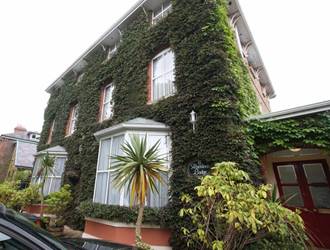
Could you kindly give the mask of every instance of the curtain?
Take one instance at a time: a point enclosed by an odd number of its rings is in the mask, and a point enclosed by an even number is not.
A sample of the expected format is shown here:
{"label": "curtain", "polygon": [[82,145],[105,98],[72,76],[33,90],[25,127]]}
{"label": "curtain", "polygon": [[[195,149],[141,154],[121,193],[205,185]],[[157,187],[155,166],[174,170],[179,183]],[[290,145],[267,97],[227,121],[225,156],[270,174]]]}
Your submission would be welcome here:
{"label": "curtain", "polygon": [[176,90],[174,84],[174,77],[175,79],[174,70],[174,66],[175,68],[174,62],[175,60],[173,51],[169,50],[163,54],[153,60],[153,100],[158,100],[164,97],[166,97],[170,96],[174,94]]}
{"label": "curtain", "polygon": [[[168,201],[168,173],[161,174],[161,175],[163,183],[159,181],[156,182],[156,186],[158,190],[158,194],[157,192],[153,193],[149,189],[147,200],[147,205],[151,207],[161,207],[166,205]],[[166,161],[166,165],[168,165],[169,149],[168,145],[167,136],[163,135],[157,135],[149,134],[148,137],[147,143],[148,148],[149,148],[159,141],[159,155]]]}
{"label": "curtain", "polygon": [[103,140],[100,144],[100,151],[99,160],[98,164],[97,169],[95,184],[95,191],[94,202],[103,203],[105,203],[107,190],[106,190],[108,178],[109,158],[110,153],[111,139],[106,139],[108,140]]}
{"label": "curtain", "polygon": [[[117,188],[114,185],[113,181],[114,177],[113,177],[110,172],[109,181],[109,192],[108,199],[107,203],[110,204],[116,205],[120,205],[121,195],[122,191]],[[124,135],[120,135],[120,136],[113,137],[113,141],[110,154],[111,156],[122,155],[122,152],[121,147],[124,142]],[[110,158],[110,169],[112,165],[116,164],[114,159]],[[123,199],[125,200],[125,194]]]}
{"label": "curtain", "polygon": [[96,181],[95,190],[94,202],[101,203],[105,203],[106,193],[106,188],[107,184],[108,174],[107,172],[100,172],[102,173],[97,173],[95,183]]}

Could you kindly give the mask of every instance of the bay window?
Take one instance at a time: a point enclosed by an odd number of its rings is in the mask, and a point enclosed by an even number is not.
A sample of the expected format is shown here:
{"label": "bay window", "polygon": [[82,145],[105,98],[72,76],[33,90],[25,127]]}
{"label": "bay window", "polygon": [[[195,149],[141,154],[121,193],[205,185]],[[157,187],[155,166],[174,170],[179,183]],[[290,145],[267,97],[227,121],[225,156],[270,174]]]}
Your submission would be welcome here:
{"label": "bay window", "polygon": [[155,102],[159,100],[170,96],[175,94],[176,90],[174,83],[175,77],[175,57],[173,51],[170,49],[166,49],[153,58],[152,63],[152,75],[151,84],[152,102]]}
{"label": "bay window", "polygon": [[[67,157],[66,153],[62,147],[58,147],[51,148],[43,152],[38,153],[36,157],[32,174],[31,182],[35,184],[40,184],[43,180],[43,175],[42,173],[39,177],[39,174],[42,168],[42,160],[44,156],[46,151],[49,152],[51,157],[54,157],[54,165],[52,169],[48,173],[46,177],[45,175],[45,182],[44,186],[43,193],[45,196],[50,194],[50,193],[58,191],[61,187],[62,181],[62,177],[64,172],[65,166],[65,164]],[[54,155],[51,149],[59,149],[62,151],[56,151],[58,152]]]}
{"label": "bay window", "polygon": [[[142,137],[146,136],[147,140],[147,147],[149,148],[154,145],[157,141],[160,141],[159,148],[159,153],[161,156],[166,158],[166,166],[170,168],[170,141],[169,134],[166,127],[166,131],[162,130],[156,131],[148,129],[145,123],[142,125],[146,127],[145,130],[141,129],[135,129],[143,124],[139,123],[134,123],[127,122],[99,132],[95,135],[100,142],[98,162],[97,167],[93,201],[99,203],[124,206],[129,206],[130,202],[130,195],[127,191],[127,186],[126,186],[119,190],[113,183],[114,176],[111,172],[111,167],[114,166],[115,162],[112,157],[116,155],[123,155],[121,147],[125,141],[130,142],[130,139],[133,134],[138,135]],[[168,200],[168,173],[162,175],[164,183],[157,182],[156,184],[158,188],[159,193],[153,193],[149,190],[146,200],[146,206],[153,207],[161,207],[166,205]],[[151,121],[149,120],[142,119],[146,121]],[[158,125],[161,123],[155,123]],[[163,124],[161,125],[165,128]]]}

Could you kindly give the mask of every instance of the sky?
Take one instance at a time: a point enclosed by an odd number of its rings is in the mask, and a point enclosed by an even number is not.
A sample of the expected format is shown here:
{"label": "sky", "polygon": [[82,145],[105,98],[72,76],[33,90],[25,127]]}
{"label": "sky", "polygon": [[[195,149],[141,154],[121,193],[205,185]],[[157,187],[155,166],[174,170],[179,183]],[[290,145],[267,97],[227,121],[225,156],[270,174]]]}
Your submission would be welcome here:
{"label": "sky", "polygon": [[[36,0],[13,0],[0,2],[0,134],[10,132],[19,123],[31,131],[41,131],[43,120],[43,115],[49,96],[44,90],[60,75],[93,43],[137,1],[135,0],[110,1],[106,0],[58,0],[54,1]],[[240,0],[240,3],[276,93],[276,98],[271,100],[271,106],[273,111],[281,110],[326,100],[330,99],[330,69],[328,60],[330,56],[330,29],[329,0]]]}

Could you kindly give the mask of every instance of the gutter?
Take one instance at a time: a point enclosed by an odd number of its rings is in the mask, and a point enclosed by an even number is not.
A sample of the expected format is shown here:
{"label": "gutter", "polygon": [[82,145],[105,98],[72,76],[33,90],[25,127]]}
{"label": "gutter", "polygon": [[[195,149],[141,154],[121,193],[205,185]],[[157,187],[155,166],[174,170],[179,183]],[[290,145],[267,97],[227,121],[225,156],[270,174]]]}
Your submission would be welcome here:
{"label": "gutter", "polygon": [[89,48],[71,65],[68,69],[49,86],[46,90],[47,93],[51,93],[51,91],[57,84],[57,83],[61,81],[63,77],[67,74],[76,66],[91,52],[99,45],[100,45],[105,38],[110,34],[115,31],[115,30],[138,10],[147,0],[141,0],[138,2],[130,9],[108,30]]}
{"label": "gutter", "polygon": [[30,139],[25,139],[14,137],[4,135],[0,135],[0,137],[11,140],[18,142],[24,142],[32,144],[36,144],[36,146],[39,142],[40,141],[28,140]]}
{"label": "gutter", "polygon": [[326,101],[325,101],[307,105],[302,106],[289,109],[260,115],[250,117],[246,120],[259,120],[270,121],[281,120],[302,116],[313,114],[328,111],[330,111],[330,100]]}
{"label": "gutter", "polygon": [[[143,6],[147,2],[151,0],[140,0],[131,8],[108,30],[89,48],[63,73],[46,89],[47,93],[51,94],[53,88],[62,86],[64,83],[63,78],[71,71],[83,61],[85,57],[104,41],[105,38],[116,30],[128,19],[135,14],[137,10]],[[269,94],[269,98],[274,98],[276,95],[268,74],[262,60],[256,44],[243,13],[238,0],[233,0],[236,4],[237,8],[236,8],[240,15],[242,19],[246,30],[255,49],[257,55],[257,59],[260,63],[265,74],[267,79],[266,84]]]}

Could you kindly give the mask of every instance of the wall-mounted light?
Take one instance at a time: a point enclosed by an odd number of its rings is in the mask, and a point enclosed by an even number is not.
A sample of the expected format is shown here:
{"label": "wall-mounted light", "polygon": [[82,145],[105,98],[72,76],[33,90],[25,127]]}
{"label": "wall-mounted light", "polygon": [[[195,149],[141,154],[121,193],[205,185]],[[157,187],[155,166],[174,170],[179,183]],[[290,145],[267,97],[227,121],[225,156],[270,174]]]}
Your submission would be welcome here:
{"label": "wall-mounted light", "polygon": [[197,118],[197,114],[193,109],[190,114],[190,121],[192,124],[193,128],[193,132],[195,133]]}
{"label": "wall-mounted light", "polygon": [[290,148],[289,150],[292,152],[299,152],[303,149],[299,148]]}

